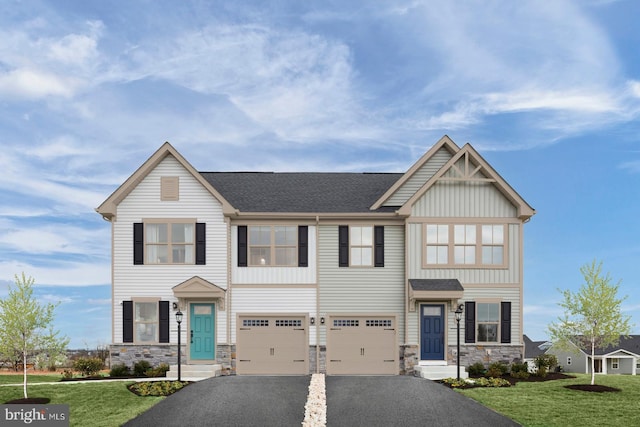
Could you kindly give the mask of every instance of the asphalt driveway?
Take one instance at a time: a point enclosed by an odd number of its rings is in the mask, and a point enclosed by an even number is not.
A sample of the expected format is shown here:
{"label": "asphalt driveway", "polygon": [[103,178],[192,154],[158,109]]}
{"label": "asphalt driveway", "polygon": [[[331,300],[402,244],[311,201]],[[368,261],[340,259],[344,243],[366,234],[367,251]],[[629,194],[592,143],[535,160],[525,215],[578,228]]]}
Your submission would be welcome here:
{"label": "asphalt driveway", "polygon": [[[479,427],[518,426],[515,422],[441,385],[425,379],[405,376],[330,376],[325,378],[327,399],[327,427],[388,426],[474,426]],[[151,426],[155,427],[172,425],[193,426],[290,426],[300,427],[304,417],[304,408],[307,398],[310,376],[283,376],[275,377],[253,376],[230,376],[213,378],[196,383],[167,398],[125,425],[129,427],[136,426]]]}

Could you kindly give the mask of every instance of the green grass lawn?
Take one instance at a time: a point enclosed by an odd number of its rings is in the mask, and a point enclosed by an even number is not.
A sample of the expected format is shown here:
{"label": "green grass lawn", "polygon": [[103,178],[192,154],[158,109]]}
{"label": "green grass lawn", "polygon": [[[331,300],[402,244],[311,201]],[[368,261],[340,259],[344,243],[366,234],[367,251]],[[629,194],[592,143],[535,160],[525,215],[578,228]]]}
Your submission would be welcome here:
{"label": "green grass lawn", "polygon": [[[70,426],[79,426],[110,427],[119,426],[143,412],[164,398],[162,397],[140,397],[127,390],[127,385],[132,383],[125,381],[115,382],[71,383],[44,385],[34,385],[28,387],[28,397],[46,397],[51,399],[51,404],[70,404]],[[5,386],[0,388],[0,403],[23,397],[21,386]],[[29,382],[33,381],[29,377]]]}
{"label": "green grass lawn", "polygon": [[[34,375],[28,374],[27,379],[29,384],[33,383],[52,382],[56,382],[61,380],[62,376],[60,373],[54,373],[50,374],[44,374]],[[4,374],[0,376],[0,384],[23,384],[23,374]]]}
{"label": "green grass lawn", "polygon": [[596,383],[621,389],[621,392],[597,393],[569,390],[563,386],[573,384],[590,384],[590,375],[578,375],[576,379],[557,380],[544,382],[518,383],[515,387],[499,388],[480,388],[461,390],[463,394],[474,399],[488,407],[515,420],[525,426],[561,426],[565,427],[574,426],[625,426],[640,425],[640,414],[638,410],[640,399],[640,376],[618,375],[596,376]]}

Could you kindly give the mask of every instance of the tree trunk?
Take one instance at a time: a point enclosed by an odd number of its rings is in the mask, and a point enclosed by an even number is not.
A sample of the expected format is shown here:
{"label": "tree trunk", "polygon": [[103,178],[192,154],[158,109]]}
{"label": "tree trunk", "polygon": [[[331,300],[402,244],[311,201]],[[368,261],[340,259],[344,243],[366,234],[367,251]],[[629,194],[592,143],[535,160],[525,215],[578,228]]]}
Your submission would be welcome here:
{"label": "tree trunk", "polygon": [[591,364],[592,366],[591,385],[595,385],[595,341],[592,337],[591,344]]}
{"label": "tree trunk", "polygon": [[23,384],[24,398],[26,399],[28,398],[27,391],[27,356],[26,351],[23,351]]}

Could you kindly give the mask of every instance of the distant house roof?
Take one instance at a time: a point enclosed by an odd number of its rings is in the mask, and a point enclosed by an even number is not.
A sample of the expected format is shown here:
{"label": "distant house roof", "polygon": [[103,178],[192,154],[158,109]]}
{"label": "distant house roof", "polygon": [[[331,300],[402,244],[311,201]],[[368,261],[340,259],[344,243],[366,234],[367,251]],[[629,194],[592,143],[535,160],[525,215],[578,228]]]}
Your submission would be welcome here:
{"label": "distant house roof", "polygon": [[[597,355],[604,355],[620,350],[625,350],[640,356],[640,335],[631,335],[626,338],[622,336],[620,338],[619,344],[615,346],[609,346],[605,348],[596,348],[594,352],[596,356]],[[591,354],[591,350],[590,345],[581,345],[580,347],[582,351],[589,355]]]}
{"label": "distant house roof", "polygon": [[465,291],[458,279],[410,279],[409,281],[411,288],[415,291]]}
{"label": "distant house roof", "polygon": [[547,349],[547,341],[532,341],[527,335],[523,335],[523,337],[525,348],[525,354],[524,359],[532,359],[542,354],[544,354]]}
{"label": "distant house roof", "polygon": [[[371,212],[370,208],[382,194],[404,175],[400,173],[285,173],[263,172],[200,172],[201,176],[217,190],[237,209],[244,212],[309,212],[332,213],[354,213]],[[382,207],[373,212],[394,212],[399,207]]]}

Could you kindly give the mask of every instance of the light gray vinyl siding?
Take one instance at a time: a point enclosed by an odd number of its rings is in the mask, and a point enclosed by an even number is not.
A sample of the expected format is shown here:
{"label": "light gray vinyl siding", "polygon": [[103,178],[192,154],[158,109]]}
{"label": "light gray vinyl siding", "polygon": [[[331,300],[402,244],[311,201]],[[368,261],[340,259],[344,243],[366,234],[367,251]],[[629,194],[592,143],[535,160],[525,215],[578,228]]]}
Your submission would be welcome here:
{"label": "light gray vinyl siding", "polygon": [[[316,226],[308,226],[308,267],[237,267],[237,226],[231,226],[231,239],[232,243],[231,252],[232,280],[233,284],[316,284]],[[264,224],[269,225],[268,220]]]}
{"label": "light gray vinyl siding", "polygon": [[[423,237],[422,224],[418,223],[411,223],[408,227],[408,233],[407,240],[409,252],[408,266],[409,278],[414,279],[442,279],[457,278],[462,283],[520,283],[520,234],[519,230],[520,224],[508,224],[508,268],[422,268],[423,251],[422,242]],[[468,223],[473,224],[475,220],[471,218]]]}
{"label": "light gray vinyl siding", "polygon": [[[190,174],[172,156],[168,156],[136,186],[126,198],[118,205],[116,218],[113,222],[113,314],[114,324],[113,337],[114,343],[122,342],[122,301],[138,298],[157,298],[163,300],[176,301],[171,288],[197,275],[213,283],[223,289],[227,289],[227,227],[222,214],[221,204]],[[133,224],[150,218],[159,218],[168,219],[187,218],[206,223],[206,265],[133,265]],[[179,201],[160,201],[160,180],[161,176],[179,176]],[[216,328],[218,344],[226,342],[226,311],[217,309]],[[171,321],[170,342],[177,342],[175,322]]]}
{"label": "light gray vinyl siding", "polygon": [[[344,313],[382,313],[395,314],[397,318],[399,343],[404,339],[404,295],[405,291],[404,268],[404,226],[385,226],[385,267],[338,267],[338,225],[320,225],[319,230],[319,275],[320,315],[326,318],[327,314]],[[326,326],[320,329],[320,344],[326,344]]]}
{"label": "light gray vinyl siding", "polygon": [[517,210],[492,183],[481,182],[439,181],[426,192],[412,207],[412,216],[419,217],[517,217]]}
{"label": "light gray vinyl siding", "polygon": [[[494,287],[493,289],[489,283],[486,288],[480,288],[474,287],[465,289],[464,296],[460,301],[463,305],[465,301],[470,301],[489,300],[497,302],[511,302],[511,345],[521,345],[520,330],[520,321],[521,317],[520,306],[520,290],[518,287],[500,288]],[[430,302],[418,302],[414,312],[409,312],[408,325],[408,344],[419,344],[420,312],[420,303],[435,304],[443,303],[447,312],[447,326],[448,324],[447,337],[448,345],[456,345],[457,339],[457,332],[454,314],[448,301],[436,302]],[[465,329],[463,319],[460,324],[461,338],[461,344],[464,344]]]}
{"label": "light gray vinyl siding", "polygon": [[[556,345],[552,345],[547,351],[548,354],[552,354],[556,356],[559,364],[565,372],[572,373],[590,373],[590,363],[585,353],[581,351],[576,347],[571,348],[576,350],[574,352],[570,349],[560,348]],[[571,357],[571,365],[567,365],[567,358]]]}
{"label": "light gray vinyl siding", "polygon": [[[272,286],[251,288],[247,287],[237,288],[233,288],[233,294],[232,298],[233,304],[231,315],[231,327],[232,343],[235,343],[236,327],[237,314],[260,313],[267,313],[271,314],[282,313],[308,313],[309,318],[314,317],[318,318],[316,311],[316,287],[307,287],[303,288],[297,287],[287,288],[273,287]],[[310,326],[309,335],[310,345],[314,345],[316,338],[316,326]]]}
{"label": "light gray vinyl siding", "polygon": [[451,159],[452,155],[446,148],[442,147],[418,170],[384,203],[384,206],[401,206],[435,174],[441,167]]}

